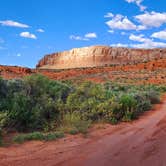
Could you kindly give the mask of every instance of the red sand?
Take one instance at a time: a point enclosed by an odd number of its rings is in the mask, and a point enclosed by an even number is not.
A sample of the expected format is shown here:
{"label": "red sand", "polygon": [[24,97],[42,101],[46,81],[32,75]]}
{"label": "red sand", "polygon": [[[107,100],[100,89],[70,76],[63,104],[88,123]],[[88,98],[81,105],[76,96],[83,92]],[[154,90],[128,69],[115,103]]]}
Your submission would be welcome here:
{"label": "red sand", "polygon": [[95,127],[99,129],[91,129],[90,134],[85,138],[79,135],[75,136],[69,136],[63,139],[57,141],[47,142],[42,142],[34,141],[25,143],[21,145],[15,145],[5,148],[0,148],[0,166],[53,166],[57,165],[68,166],[132,166],[166,166],[166,156],[165,158],[166,150],[166,95],[162,104],[156,106],[155,111],[148,112],[142,116],[137,120],[131,123],[123,123],[114,126],[110,125],[97,126]]}

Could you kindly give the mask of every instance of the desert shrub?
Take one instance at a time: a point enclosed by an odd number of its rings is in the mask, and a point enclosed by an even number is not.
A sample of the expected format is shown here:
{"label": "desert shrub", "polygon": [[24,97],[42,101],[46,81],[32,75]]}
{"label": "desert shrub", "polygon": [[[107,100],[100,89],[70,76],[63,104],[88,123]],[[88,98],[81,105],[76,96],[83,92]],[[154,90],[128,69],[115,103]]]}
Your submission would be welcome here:
{"label": "desert shrub", "polygon": [[50,122],[55,120],[56,121],[58,120],[59,112],[59,111],[56,107],[56,103],[50,98],[46,95],[41,96],[36,103],[37,104],[34,104],[31,98],[22,94],[16,94],[12,100],[12,110],[10,110],[8,111],[7,120],[7,126],[12,127],[20,131],[33,130],[44,129],[45,125]]}
{"label": "desert shrub", "polygon": [[75,91],[70,94],[69,95],[67,99],[66,109],[72,113],[73,112],[77,112],[81,113],[81,117],[82,116],[86,119],[90,119],[94,121],[98,119],[99,117],[98,115],[100,114],[97,109],[97,107],[100,103],[105,101],[106,99],[106,94],[104,89],[101,85],[97,84],[95,84],[88,82],[84,82],[86,83],[83,83],[79,86],[76,87]]}
{"label": "desert shrub", "polygon": [[19,81],[19,83],[13,82],[8,83],[9,90],[7,99],[7,115],[6,126],[21,131],[28,131],[43,130],[47,128],[47,130],[51,129],[54,127],[53,123],[55,123],[55,127],[59,123],[62,106],[65,101],[67,96],[70,91],[70,87],[62,83],[55,81],[50,80],[46,77],[39,75],[33,75],[24,78],[23,82]]}
{"label": "desert shrub", "polygon": [[117,102],[115,98],[110,98],[110,99],[105,101],[105,102],[98,104],[95,111],[94,112],[94,113],[98,113],[99,120],[104,120],[110,122],[114,124],[118,122],[119,119],[120,121],[121,117],[121,104],[119,104],[118,100]]}
{"label": "desert shrub", "polygon": [[91,121],[82,119],[80,115],[81,114],[75,113],[66,113],[68,114],[64,115],[63,124],[61,128],[61,130],[65,131],[63,132],[69,132],[67,133],[74,134],[79,133],[86,134],[89,127],[90,127],[91,123]]}
{"label": "desert shrub", "polygon": [[4,128],[3,127],[7,118],[7,114],[4,110],[3,112],[0,112],[0,128]]}
{"label": "desert shrub", "polygon": [[157,91],[159,92],[163,92],[161,93],[166,92],[166,86],[162,85],[161,85],[157,87]]}
{"label": "desert shrub", "polygon": [[55,140],[61,138],[63,138],[65,136],[63,132],[52,132],[44,135],[44,140],[47,141]]}
{"label": "desert shrub", "polygon": [[[150,110],[151,104],[158,103],[160,92],[165,91],[165,86],[146,85],[142,86],[136,85],[129,85],[111,82],[109,82],[102,84],[97,84],[90,82],[82,82],[84,83],[77,82],[73,83],[70,81],[63,81],[63,82],[51,80],[41,75],[36,74],[20,79],[6,80],[0,79],[0,127],[5,128],[6,131],[12,129],[25,132],[41,131],[48,132],[56,129],[62,126],[62,129],[72,134],[80,133],[86,133],[91,122],[102,121],[106,121],[115,124],[121,121],[129,121],[135,118],[145,111]],[[54,139],[54,134],[50,134],[47,139]]]}
{"label": "desert shrub", "polygon": [[64,137],[64,133],[60,132],[43,133],[40,132],[35,132],[31,133],[25,134],[20,134],[14,137],[13,140],[14,142],[18,143],[22,143],[26,141],[37,140],[42,140],[47,141],[54,140]]}
{"label": "desert shrub", "polygon": [[142,94],[141,94],[138,93],[134,95],[134,97],[137,102],[137,106],[135,116],[136,114],[136,117],[142,113],[151,109],[152,107],[150,100],[146,98],[146,96]]}
{"label": "desert shrub", "polygon": [[154,90],[149,90],[151,91],[146,92],[146,96],[148,100],[149,99],[151,103],[152,104],[156,104],[160,102],[159,92],[158,94],[158,92]]}
{"label": "desert shrub", "polygon": [[19,143],[23,143],[24,141],[37,140],[43,140],[44,138],[43,134],[40,132],[32,132],[34,133],[22,134],[18,135],[13,138],[13,141]]}
{"label": "desert shrub", "polygon": [[0,76],[0,111],[1,113],[4,109],[5,111],[6,106],[5,108],[6,104],[6,98],[8,93],[7,92],[7,85],[5,80],[3,80]]}
{"label": "desert shrub", "polygon": [[126,94],[125,94],[120,97],[120,101],[119,101],[122,107],[121,108],[123,111],[121,115],[123,118],[123,120],[128,121],[132,120],[134,118],[135,114],[136,106],[137,106],[137,102],[132,95]]}

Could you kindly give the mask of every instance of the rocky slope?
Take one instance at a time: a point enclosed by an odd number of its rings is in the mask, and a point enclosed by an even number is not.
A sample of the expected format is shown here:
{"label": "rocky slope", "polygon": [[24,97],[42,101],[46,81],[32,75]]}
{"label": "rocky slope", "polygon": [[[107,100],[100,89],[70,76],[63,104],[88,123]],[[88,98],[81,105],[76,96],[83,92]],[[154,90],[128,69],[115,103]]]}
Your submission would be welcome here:
{"label": "rocky slope", "polygon": [[42,69],[65,69],[74,68],[93,67],[102,66],[119,65],[134,64],[151,61],[153,60],[164,59],[166,58],[166,49],[140,49],[120,48],[116,48],[105,46],[90,46],[92,47],[76,48],[71,50],[58,53],[55,53],[47,55],[42,59],[39,62],[36,67]]}
{"label": "rocky slope", "polygon": [[124,65],[101,67],[70,69],[63,70],[33,69],[19,67],[5,66],[0,66],[0,76],[7,79],[16,78],[20,78],[24,76],[33,74],[34,73],[42,74],[52,79],[57,80],[66,80],[81,81],[86,80],[95,82],[99,82],[114,81],[122,83],[144,84],[148,83],[157,84],[165,84],[166,86],[166,58],[164,59],[154,60],[152,61],[141,63],[129,65]]}
{"label": "rocky slope", "polygon": [[12,66],[6,66],[0,65],[0,76],[6,79],[16,78],[20,78],[24,76],[29,75],[35,72],[33,71],[35,70],[33,70],[29,68],[24,67]]}

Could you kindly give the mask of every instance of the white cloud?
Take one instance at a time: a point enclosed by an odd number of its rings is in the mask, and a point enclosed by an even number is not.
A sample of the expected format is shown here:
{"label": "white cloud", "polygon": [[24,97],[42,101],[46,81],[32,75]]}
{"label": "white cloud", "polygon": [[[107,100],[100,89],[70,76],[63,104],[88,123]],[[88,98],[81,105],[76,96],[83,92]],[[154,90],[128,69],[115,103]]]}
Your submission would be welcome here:
{"label": "white cloud", "polygon": [[[120,14],[113,15],[111,12],[112,16],[111,20],[107,21],[106,23],[112,31],[113,29],[126,30],[136,30],[138,31],[147,29],[147,26],[140,24],[142,25],[137,25],[127,18],[127,16],[124,16]],[[136,20],[140,22],[137,18]],[[136,15],[135,17],[137,17]]]}
{"label": "white cloud", "polygon": [[138,44],[132,44],[131,46],[135,48],[162,48],[166,47],[166,43],[160,42],[155,42],[151,40],[149,40],[149,41],[144,43]]}
{"label": "white cloud", "polygon": [[29,32],[23,32],[19,34],[21,35],[19,36],[26,38],[37,39],[37,37],[33,34],[32,34]]}
{"label": "white cloud", "polygon": [[19,53],[15,56],[20,57],[22,55]]}
{"label": "white cloud", "polygon": [[137,26],[133,23],[126,17],[123,16],[119,14],[116,14],[118,15],[114,15],[116,16],[109,21],[105,23],[109,26],[110,29],[114,29],[129,30],[133,30],[137,29]]}
{"label": "white cloud", "polygon": [[72,40],[79,40],[82,41],[80,40],[84,41],[88,41],[93,38],[97,38],[97,34],[93,32],[94,33],[88,33],[83,36],[73,35],[72,34],[69,38]]}
{"label": "white cloud", "polygon": [[116,47],[128,47],[128,45],[126,44],[118,43],[116,44],[112,44],[109,46]]}
{"label": "white cloud", "polygon": [[95,33],[87,33],[86,35],[85,33],[85,38],[97,38],[97,34]]}
{"label": "white cloud", "polygon": [[4,26],[16,27],[23,28],[29,28],[29,25],[28,25],[21,23],[10,20],[6,20],[4,21],[0,21],[0,24]]}
{"label": "white cloud", "polygon": [[164,31],[156,32],[151,35],[151,37],[161,39],[166,40],[166,30]]}
{"label": "white cloud", "polygon": [[135,41],[140,43],[138,44],[132,44],[129,46],[136,48],[155,48],[162,47],[166,47],[166,43],[162,42],[156,42],[152,40],[154,39],[150,39],[143,36],[145,35],[142,34],[137,36],[132,34],[129,36],[129,38],[130,40]]}
{"label": "white cloud", "polygon": [[142,5],[141,2],[142,4],[143,0],[125,0],[126,2],[131,3],[135,3],[140,9],[140,11],[144,11],[147,7]]}
{"label": "white cloud", "polygon": [[88,41],[90,39],[79,36],[71,35],[69,38],[72,40],[78,40],[82,41],[80,40],[84,41]]}
{"label": "white cloud", "polygon": [[142,30],[148,29],[147,28],[147,27],[143,25],[138,25],[136,30],[139,30],[137,31]]}
{"label": "white cloud", "polygon": [[35,31],[42,33],[46,32],[42,29],[38,29]]}
{"label": "white cloud", "polygon": [[114,30],[108,30],[109,33],[114,33]]}
{"label": "white cloud", "polygon": [[143,14],[135,16],[136,20],[140,22],[143,26],[148,27],[159,27],[165,23],[166,23],[166,13],[159,13],[152,11],[153,12],[148,13],[150,12],[147,12]]}
{"label": "white cloud", "polygon": [[108,13],[103,17],[107,18],[111,18],[115,16],[110,12]]}
{"label": "white cloud", "polygon": [[129,37],[130,40],[140,42],[145,42],[147,38],[146,37],[145,39],[143,34],[138,35],[134,35],[132,33]]}

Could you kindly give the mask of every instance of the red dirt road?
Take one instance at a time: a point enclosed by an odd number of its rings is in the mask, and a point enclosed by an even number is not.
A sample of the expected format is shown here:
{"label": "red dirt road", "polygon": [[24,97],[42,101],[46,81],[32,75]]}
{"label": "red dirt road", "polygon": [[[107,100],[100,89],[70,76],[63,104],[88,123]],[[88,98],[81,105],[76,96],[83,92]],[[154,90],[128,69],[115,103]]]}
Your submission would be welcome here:
{"label": "red dirt road", "polygon": [[5,148],[0,148],[0,166],[68,166],[134,166],[166,166],[166,100],[166,96],[165,99],[161,105],[156,106],[155,111],[148,112],[137,120],[131,123],[122,123],[118,125],[114,126],[110,125],[104,125],[96,128],[99,129],[90,129],[92,130],[86,139],[81,136],[69,136],[66,138],[57,141],[47,142],[28,142],[21,145],[15,145]]}

